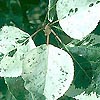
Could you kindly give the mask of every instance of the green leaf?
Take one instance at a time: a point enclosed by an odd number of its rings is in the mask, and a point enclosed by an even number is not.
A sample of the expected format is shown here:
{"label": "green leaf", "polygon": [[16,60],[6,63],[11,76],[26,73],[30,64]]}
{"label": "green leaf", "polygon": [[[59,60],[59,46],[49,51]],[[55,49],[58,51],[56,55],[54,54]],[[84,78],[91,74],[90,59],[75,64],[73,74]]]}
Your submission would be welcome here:
{"label": "green leaf", "polygon": [[92,93],[89,95],[88,95],[83,92],[83,93],[75,97],[77,100],[100,100],[100,97],[98,97],[97,98],[96,93]]}
{"label": "green leaf", "polygon": [[91,33],[93,34],[89,34],[82,44],[83,45],[87,46],[88,47],[92,47],[92,46],[96,47],[100,47],[100,35],[98,35]]}
{"label": "green leaf", "polygon": [[13,95],[16,99],[17,100],[32,100],[32,98],[29,92],[25,89],[24,84],[24,80],[20,77],[16,77],[18,78],[5,78],[6,83],[8,87],[8,88]]}
{"label": "green leaf", "polygon": [[3,58],[4,56],[4,54],[0,52],[0,62]]}
{"label": "green leaf", "polygon": [[[0,76],[3,77],[17,77],[21,75],[22,71],[22,63],[24,56],[24,54],[28,52],[30,50],[35,47],[34,43],[31,38],[30,38],[28,43],[26,44],[25,45],[26,39],[27,41],[30,36],[29,37],[28,33],[26,33],[15,27],[11,26],[5,26],[1,29],[0,34]],[[20,40],[24,40],[23,43],[18,43],[17,41]]]}
{"label": "green leaf", "polygon": [[[93,76],[93,77],[90,75],[92,74],[87,75],[91,78],[92,77],[92,79],[91,83],[85,91],[87,94],[91,94],[89,93],[94,92],[98,95],[100,95],[100,48],[98,47],[90,46],[92,47],[83,46],[79,46],[81,47],[69,47],[69,50],[73,53],[80,55],[86,59],[89,61],[87,62],[90,62],[92,70]],[[80,85],[78,81],[79,80],[76,80],[77,84],[78,87]],[[84,61],[83,60],[83,64],[87,66],[87,63],[86,65]],[[86,85],[87,81],[86,80],[83,84],[85,83]],[[85,70],[86,74],[88,70]],[[79,75],[77,78],[78,78],[81,76]],[[89,67],[90,72],[91,72],[90,68]],[[79,78],[82,79],[83,81],[83,78]],[[76,70],[75,72],[77,73]]]}
{"label": "green leaf", "polygon": [[41,45],[35,49],[31,50],[26,56],[24,60],[23,67],[23,72],[22,76],[25,81],[25,87],[32,95],[34,100],[40,100],[42,97],[43,99],[46,98],[48,100],[56,100],[60,97],[67,91],[69,87],[72,82],[74,74],[74,68],[72,59],[68,53],[58,48],[51,45]]}
{"label": "green leaf", "polygon": [[88,94],[91,94],[91,92],[95,92],[98,97],[100,94],[100,57],[98,61],[97,59],[97,62],[93,62],[93,69],[94,67],[93,72],[94,72],[93,75],[94,75],[92,81],[91,85],[84,91]]}
{"label": "green leaf", "polygon": [[75,54],[73,54],[74,59],[75,58],[74,62],[75,70],[73,84],[74,84],[76,88],[80,88],[81,89],[82,88],[84,89],[89,88],[87,87],[91,84],[93,75],[92,67],[89,61],[85,58],[81,56],[79,56]]}
{"label": "green leaf", "polygon": [[76,100],[76,99],[71,97],[65,96],[63,96],[60,98],[56,100]]}
{"label": "green leaf", "polygon": [[77,39],[81,40],[94,30],[98,24],[98,23],[100,19],[100,15],[98,11],[99,8],[100,10],[100,3],[96,3],[99,1],[100,1],[100,0],[69,0],[71,1],[67,0],[58,0],[56,9],[57,11],[57,15],[59,20],[60,18],[59,24],[60,22],[60,25],[65,33],[71,37],[75,39]]}
{"label": "green leaf", "polygon": [[81,89],[74,87],[76,86],[72,83],[69,88],[67,92],[66,90],[66,94],[65,92],[64,96],[73,97],[74,97],[81,94],[83,91],[84,93],[84,89],[82,87]]}
{"label": "green leaf", "polygon": [[[82,46],[76,46],[74,47],[68,47],[68,49],[69,49],[71,53],[78,54],[78,55],[83,57],[87,59],[88,61],[95,61],[93,62],[98,61],[97,60],[100,56],[100,48],[98,46],[98,48],[91,46],[92,47]],[[92,62],[91,62],[91,63],[92,63]]]}
{"label": "green leaf", "polygon": [[10,51],[8,54],[9,57],[13,57],[17,50],[18,49],[13,49],[15,50]]}

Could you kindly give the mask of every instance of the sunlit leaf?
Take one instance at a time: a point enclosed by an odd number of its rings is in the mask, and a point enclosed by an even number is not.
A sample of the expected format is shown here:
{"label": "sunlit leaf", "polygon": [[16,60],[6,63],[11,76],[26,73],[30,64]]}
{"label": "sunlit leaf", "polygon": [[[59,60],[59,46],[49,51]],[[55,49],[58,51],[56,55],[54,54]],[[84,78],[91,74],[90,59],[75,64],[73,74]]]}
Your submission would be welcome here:
{"label": "sunlit leaf", "polygon": [[85,37],[86,36],[94,30],[98,24],[98,23],[100,19],[100,14],[98,10],[99,8],[100,10],[100,3],[98,1],[100,0],[82,0],[84,1],[80,0],[58,0],[56,9],[57,11],[57,15],[59,20],[60,18],[60,25],[65,33],[71,37],[73,38],[82,40],[84,36]]}
{"label": "sunlit leaf", "polygon": [[44,100],[46,98],[48,100],[56,100],[64,94],[68,89],[73,79],[74,73],[74,68],[72,59],[68,53],[58,48],[51,45],[47,46],[48,45],[42,45],[38,47],[37,48],[30,51],[25,58],[23,65],[23,72],[22,76],[25,81],[25,87],[32,95],[34,100]]}
{"label": "sunlit leaf", "polygon": [[[30,50],[35,47],[34,43],[31,38],[29,40],[28,38],[31,37],[27,34],[29,33],[26,33],[15,27],[11,26],[5,26],[1,29],[0,34],[0,76],[3,77],[16,77],[21,75],[22,71],[22,61],[24,57],[24,54]],[[23,41],[19,43],[18,41],[21,40]],[[26,44],[26,38],[28,41]]]}

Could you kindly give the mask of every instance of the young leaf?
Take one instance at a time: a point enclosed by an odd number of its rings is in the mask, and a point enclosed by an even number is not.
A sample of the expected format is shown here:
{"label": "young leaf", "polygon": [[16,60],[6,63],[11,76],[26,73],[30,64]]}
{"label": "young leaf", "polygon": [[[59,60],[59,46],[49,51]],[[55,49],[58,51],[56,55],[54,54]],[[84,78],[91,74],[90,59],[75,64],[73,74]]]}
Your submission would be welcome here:
{"label": "young leaf", "polygon": [[99,0],[69,0],[71,1],[67,0],[58,0],[56,9],[57,11],[58,20],[59,19],[63,19],[59,21],[60,25],[66,34],[73,38],[82,40],[84,36],[85,37],[86,36],[94,30],[98,24],[98,23],[100,19],[100,14],[98,10],[99,8],[100,10],[100,3],[96,2]]}
{"label": "young leaf", "polygon": [[74,68],[72,59],[68,53],[58,48],[51,45],[47,46],[48,45],[42,45],[34,49],[29,52],[28,53],[24,60],[23,67],[23,72],[22,76],[25,81],[25,87],[32,95],[34,100],[40,100],[42,97],[43,99],[46,98],[48,100],[56,100],[64,94],[68,89],[73,79],[74,73]]}
{"label": "young leaf", "polygon": [[[30,36],[26,33],[15,27],[11,26],[5,26],[1,29],[0,34],[0,76],[3,77],[16,77],[21,75],[22,71],[22,61],[25,53],[32,49],[35,46],[34,43],[30,37],[29,41],[28,39]],[[23,41],[19,43],[18,41],[21,40]],[[26,40],[27,38],[28,42],[26,44]]]}

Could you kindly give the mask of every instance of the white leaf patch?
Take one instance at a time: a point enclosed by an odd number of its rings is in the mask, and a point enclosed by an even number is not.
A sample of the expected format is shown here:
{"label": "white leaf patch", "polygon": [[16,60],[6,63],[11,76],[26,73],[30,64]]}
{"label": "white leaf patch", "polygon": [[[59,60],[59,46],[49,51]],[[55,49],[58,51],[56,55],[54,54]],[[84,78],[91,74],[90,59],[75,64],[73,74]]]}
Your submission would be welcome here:
{"label": "white leaf patch", "polygon": [[[57,11],[58,19],[63,19],[58,22],[60,23],[60,25],[65,33],[71,37],[75,39],[79,39],[81,40],[94,30],[98,24],[98,23],[100,20],[100,13],[99,11],[100,7],[100,3],[97,4],[97,0],[82,0],[84,1],[80,0],[73,0],[75,1],[71,0],[70,1],[68,0],[58,0],[56,9]],[[65,17],[64,19],[61,18]]]}
{"label": "white leaf patch", "polygon": [[3,77],[17,77],[21,75],[22,71],[22,63],[24,56],[24,54],[35,47],[34,43],[31,38],[27,41],[26,42],[24,41],[30,37],[28,34],[29,33],[26,33],[15,27],[11,26],[5,26],[1,29],[0,34],[0,76]]}
{"label": "white leaf patch", "polygon": [[68,53],[58,48],[51,45],[47,46],[48,45],[41,45],[35,49],[31,50],[27,55],[24,60],[23,68],[23,72],[22,76],[25,81],[25,88],[32,94],[33,98],[33,100],[43,100],[40,98],[44,98],[47,100],[56,100],[64,94],[68,89],[73,79],[74,73],[74,68],[72,59]]}

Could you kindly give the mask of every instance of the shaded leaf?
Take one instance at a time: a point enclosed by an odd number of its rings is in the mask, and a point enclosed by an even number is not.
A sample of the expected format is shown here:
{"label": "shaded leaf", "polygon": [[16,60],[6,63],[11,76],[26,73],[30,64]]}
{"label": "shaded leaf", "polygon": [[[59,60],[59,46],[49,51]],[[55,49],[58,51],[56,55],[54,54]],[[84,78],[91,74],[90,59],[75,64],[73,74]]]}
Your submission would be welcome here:
{"label": "shaded leaf", "polygon": [[74,98],[66,96],[63,96],[57,100],[77,100]]}
{"label": "shaded leaf", "polygon": [[17,100],[32,100],[32,98],[29,93],[25,88],[24,86],[24,82],[22,78],[20,77],[16,77],[18,78],[5,78],[6,83],[8,87],[8,88],[13,95]]}
{"label": "shaded leaf", "polygon": [[[91,83],[85,91],[87,94],[91,94],[89,93],[94,92],[98,95],[100,95],[100,48],[99,47],[97,48],[93,46],[86,48],[86,46],[82,46],[78,47],[70,47],[69,50],[73,53],[80,55],[86,59],[89,61],[87,62],[90,62],[92,70],[93,75],[91,81]],[[77,84],[79,83],[78,80],[76,80]],[[85,83],[86,85],[87,81],[86,80],[83,84]],[[81,62],[84,64],[85,66],[85,62]],[[77,85],[77,86],[81,86],[79,85],[81,84]],[[87,73],[87,72],[85,69],[86,73]],[[90,78],[92,77],[90,76],[89,76]],[[89,69],[91,72],[90,68]],[[75,72],[77,73],[76,70]],[[83,78],[82,79],[83,81]]]}
{"label": "shaded leaf", "polygon": [[[94,74],[91,85],[84,91],[88,94],[91,94],[91,92],[95,92],[98,97],[100,94],[100,61],[96,60],[98,61],[97,62],[93,62],[93,68],[94,66],[93,72],[93,76]],[[100,58],[98,59],[100,60]]]}
{"label": "shaded leaf", "polygon": [[82,94],[80,93],[84,92],[84,89],[83,88],[79,89],[81,88],[76,88],[74,84],[72,83],[69,88],[64,95],[65,96],[72,97],[72,98],[76,96]]}
{"label": "shaded leaf", "polygon": [[[73,47],[68,47],[68,48],[72,54],[73,53],[78,54],[78,55],[83,57],[87,59],[88,61],[95,61],[93,62],[98,61],[97,60],[100,56],[100,48],[98,48],[100,47],[96,48],[92,46],[90,47],[82,46],[77,46]],[[92,62],[91,62],[91,63],[92,63]]]}
{"label": "shaded leaf", "polygon": [[97,98],[96,93],[91,93],[91,95],[88,95],[83,92],[83,93],[75,97],[76,99],[81,100],[100,100],[100,97],[98,97]]}
{"label": "shaded leaf", "polygon": [[82,45],[86,45],[88,47],[94,46],[95,47],[99,47],[100,43],[100,35],[96,35],[92,33],[93,34],[88,35],[86,41],[85,39]]}
{"label": "shaded leaf", "polygon": [[81,88],[79,89],[84,88],[82,89],[89,88],[87,87],[91,84],[93,75],[92,68],[90,62],[85,58],[81,56],[75,55],[74,53],[73,57],[75,58],[74,63],[75,68],[74,77],[73,84],[74,84],[76,88]]}

